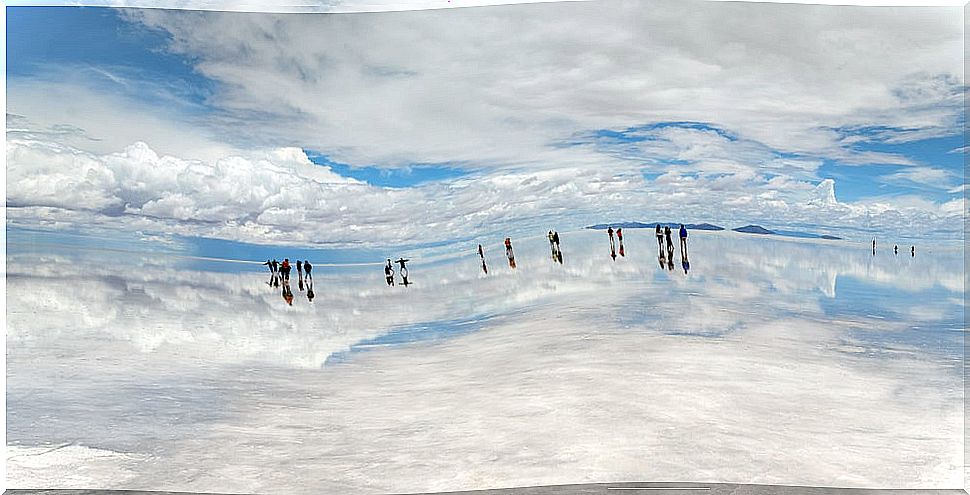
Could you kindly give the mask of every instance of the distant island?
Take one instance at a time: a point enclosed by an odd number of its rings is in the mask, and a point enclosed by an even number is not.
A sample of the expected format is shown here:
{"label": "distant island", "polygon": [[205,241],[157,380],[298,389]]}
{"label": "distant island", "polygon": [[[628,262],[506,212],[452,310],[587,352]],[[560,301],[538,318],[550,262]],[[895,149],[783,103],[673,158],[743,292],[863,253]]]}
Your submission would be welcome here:
{"label": "distant island", "polygon": [[736,232],[758,234],[767,235],[771,235],[776,233],[757,225],[747,225],[747,226],[731,229]]}
{"label": "distant island", "polygon": [[[818,234],[798,231],[778,230],[770,230],[758,225],[746,225],[746,226],[735,228],[730,230],[737,232],[764,235],[774,235],[787,237],[808,238],[831,240],[841,240],[841,238],[836,236],[825,234]],[[671,229],[679,229],[680,223],[660,222],[645,222],[627,221],[607,224],[598,224],[585,227],[586,229],[599,230],[605,230],[609,228],[636,229],[654,229],[658,224],[662,227],[671,227]],[[719,226],[708,223],[700,223],[698,224],[684,224],[688,230],[715,231],[721,231],[726,229]]]}
{"label": "distant island", "polygon": [[799,238],[810,238],[832,240],[841,240],[840,237],[824,234],[818,234],[798,231],[776,230],[770,230],[758,225],[747,225],[747,226],[736,228],[731,230],[738,232],[766,235],[774,235]]}
{"label": "distant island", "polygon": [[[599,224],[585,227],[586,229],[599,230],[605,230],[611,227],[615,228],[632,229],[643,228],[654,229],[658,224],[662,227],[670,227],[673,229],[679,228],[680,223],[660,222],[645,223],[643,222],[617,222],[619,223]],[[707,223],[702,223],[698,224],[684,224],[688,230],[696,230],[719,231],[726,230],[722,227]]]}

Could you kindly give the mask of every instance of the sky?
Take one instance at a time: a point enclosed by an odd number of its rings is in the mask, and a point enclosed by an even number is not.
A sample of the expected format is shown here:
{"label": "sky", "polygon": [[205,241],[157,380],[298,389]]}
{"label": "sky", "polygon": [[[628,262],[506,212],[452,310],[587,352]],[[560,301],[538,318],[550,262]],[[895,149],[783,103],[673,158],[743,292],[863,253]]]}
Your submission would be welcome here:
{"label": "sky", "polygon": [[593,1],[360,14],[289,14],[78,7],[7,7],[7,227],[71,231],[104,230],[261,244],[356,246],[414,245],[531,234],[617,221],[710,222],[730,228],[750,224],[827,233],[860,240],[875,237],[962,238],[965,207],[962,12],[959,7],[861,7],[666,1]]}

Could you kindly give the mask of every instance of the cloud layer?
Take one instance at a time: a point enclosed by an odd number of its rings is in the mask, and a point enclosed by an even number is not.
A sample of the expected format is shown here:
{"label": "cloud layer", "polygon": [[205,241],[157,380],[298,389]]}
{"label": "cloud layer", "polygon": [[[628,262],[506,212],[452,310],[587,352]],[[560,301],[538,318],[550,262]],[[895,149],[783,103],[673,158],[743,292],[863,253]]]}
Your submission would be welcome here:
{"label": "cloud layer", "polygon": [[[859,232],[960,237],[962,173],[872,146],[959,134],[962,115],[962,27],[958,9],[886,9],[729,3],[604,1],[358,15],[287,15],[125,9],[121,15],[135,26],[166,32],[170,44],[160,48],[183,57],[215,88],[198,104],[177,100],[145,117],[129,115],[128,107],[146,110],[146,103],[98,88],[83,71],[59,70],[56,84],[39,77],[12,81],[9,99],[15,127],[8,132],[8,201],[13,221],[103,225],[251,241],[330,243],[444,241],[472,235],[623,220],[679,219],[727,224],[818,225],[850,237]],[[341,163],[388,168],[439,165],[466,171],[467,177],[399,190],[360,185],[296,155],[302,147]],[[834,162],[838,168],[875,164],[888,170],[872,179],[905,192],[849,202],[839,202],[839,186],[821,168]],[[121,70],[110,77],[112,83],[138,88],[142,81]],[[166,88],[149,83],[154,100],[165,100]]]}

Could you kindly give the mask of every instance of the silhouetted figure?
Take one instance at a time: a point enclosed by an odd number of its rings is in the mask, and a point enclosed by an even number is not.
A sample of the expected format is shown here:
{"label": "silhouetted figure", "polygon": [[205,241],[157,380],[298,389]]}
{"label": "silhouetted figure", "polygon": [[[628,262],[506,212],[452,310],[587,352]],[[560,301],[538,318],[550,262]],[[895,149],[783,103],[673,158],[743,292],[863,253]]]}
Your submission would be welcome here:
{"label": "silhouetted figure", "polygon": [[399,271],[402,278],[402,284],[407,287],[410,284],[408,278],[408,270],[406,266],[406,262],[410,260],[402,258],[394,261],[400,265],[400,269]]}
{"label": "silhouetted figure", "polygon": [[276,259],[273,259],[271,263],[271,270],[273,274],[272,281],[272,285],[279,288],[280,268],[279,264]]}
{"label": "silhouetted figure", "polygon": [[687,259],[683,259],[682,262],[682,267],[684,271],[685,274],[687,274],[689,270],[690,266],[689,262]]}
{"label": "silhouetted figure", "polygon": [[268,260],[263,264],[267,266],[271,274],[271,276],[268,282],[268,284],[272,286],[276,275],[274,267],[271,261],[269,260]]}
{"label": "silhouetted figure", "polygon": [[288,284],[290,277],[291,265],[286,257],[281,265],[281,271],[284,282]]}
{"label": "silhouetted figure", "polygon": [[504,243],[505,243],[506,253],[509,263],[510,268],[514,269],[516,268],[516,264],[510,238],[506,237]]}
{"label": "silhouetted figure", "polygon": [[872,254],[875,255],[876,249],[876,243],[875,239],[873,239],[872,244]]}
{"label": "silhouetted figure", "polygon": [[614,235],[614,231],[612,227],[609,227],[607,231],[609,236],[610,244],[610,253],[611,258],[615,261],[616,257],[616,247]]}
{"label": "silhouetted figure", "polygon": [[688,232],[685,225],[681,224],[679,229],[680,245],[682,254],[682,258],[686,259],[687,255],[687,244]]}
{"label": "silhouetted figure", "polygon": [[293,295],[288,282],[288,279],[284,279],[282,291],[282,298],[286,301],[288,305],[292,306],[293,299]]}
{"label": "silhouetted figure", "polygon": [[669,271],[673,271],[675,266],[672,254],[668,258],[668,263],[667,267]]}
{"label": "silhouetted figure", "polygon": [[666,265],[666,259],[662,253],[658,258],[659,265],[661,269],[664,269]]}
{"label": "silhouetted figure", "polygon": [[298,273],[298,277],[302,279],[303,273],[303,262],[300,260],[296,260],[296,265]]}
{"label": "silhouetted figure", "polygon": [[674,247],[671,236],[672,234],[669,226],[665,226],[664,229],[665,245],[666,243],[668,257],[671,263],[673,262],[672,260],[674,252]]}
{"label": "silhouetted figure", "polygon": [[894,245],[894,254],[897,255],[898,255],[898,245]]}
{"label": "silhouetted figure", "polygon": [[478,254],[480,255],[481,261],[481,265],[484,273],[487,274],[487,267],[486,262],[484,256],[484,251],[483,247],[480,243],[478,246]]}
{"label": "silhouetted figure", "polygon": [[562,265],[562,255],[560,243],[560,239],[559,235],[557,231],[553,231],[552,236],[553,234],[553,241],[555,248],[555,252],[556,254],[555,259]]}
{"label": "silhouetted figure", "polygon": [[658,242],[659,256],[663,257],[665,252],[663,238],[663,232],[660,224],[656,224],[656,237]]}
{"label": "silhouetted figure", "polygon": [[307,290],[306,294],[309,302],[312,302],[315,296],[313,289],[312,279],[308,277],[307,282]]}
{"label": "silhouetted figure", "polygon": [[387,286],[394,286],[394,270],[392,266],[391,258],[388,258],[384,270]]}
{"label": "silhouetted figure", "polygon": [[622,228],[617,228],[616,232],[617,236],[618,244],[618,251],[620,256],[624,256],[625,258],[625,251],[623,243]]}
{"label": "silhouetted figure", "polygon": [[303,265],[305,273],[305,275],[308,281],[313,279],[312,278],[312,266],[310,262],[308,261],[304,261]]}
{"label": "silhouetted figure", "polygon": [[914,257],[915,257],[915,245],[911,246],[911,256]]}

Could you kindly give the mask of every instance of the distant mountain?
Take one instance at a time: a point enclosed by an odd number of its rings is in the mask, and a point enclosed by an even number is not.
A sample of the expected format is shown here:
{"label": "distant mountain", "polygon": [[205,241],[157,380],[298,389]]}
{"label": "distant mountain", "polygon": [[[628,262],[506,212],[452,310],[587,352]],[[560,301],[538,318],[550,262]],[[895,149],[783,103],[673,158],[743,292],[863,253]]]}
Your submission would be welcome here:
{"label": "distant mountain", "polygon": [[[641,222],[619,222],[608,224],[598,224],[585,227],[586,229],[599,230],[605,230],[611,227],[615,228],[632,229],[642,228],[647,229],[654,229],[658,223],[662,227],[666,226],[672,229],[679,229],[680,223],[660,222],[645,223]],[[725,230],[722,227],[707,223],[699,224],[685,224],[685,228],[689,230],[703,230],[716,231]]]}
{"label": "distant mountain", "polygon": [[747,226],[731,229],[736,232],[757,234],[761,234],[766,235],[775,234],[775,232],[769,230],[757,225],[747,225]]}
{"label": "distant mountain", "polygon": [[747,225],[747,226],[736,228],[731,230],[738,232],[768,235],[774,235],[787,237],[820,239],[833,240],[841,240],[840,237],[829,235],[823,235],[812,233],[799,231],[777,230],[769,230],[757,225]]}

